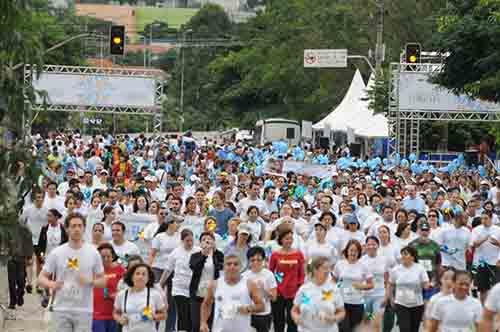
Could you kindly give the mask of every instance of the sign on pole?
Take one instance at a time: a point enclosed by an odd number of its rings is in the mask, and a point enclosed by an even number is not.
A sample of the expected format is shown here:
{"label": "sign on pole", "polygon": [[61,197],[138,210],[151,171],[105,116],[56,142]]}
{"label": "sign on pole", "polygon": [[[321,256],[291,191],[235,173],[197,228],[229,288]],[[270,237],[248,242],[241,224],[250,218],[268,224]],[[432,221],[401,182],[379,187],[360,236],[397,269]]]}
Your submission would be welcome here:
{"label": "sign on pole", "polygon": [[311,49],[307,50],[304,50],[304,68],[347,68],[347,60],[348,54],[347,49]]}

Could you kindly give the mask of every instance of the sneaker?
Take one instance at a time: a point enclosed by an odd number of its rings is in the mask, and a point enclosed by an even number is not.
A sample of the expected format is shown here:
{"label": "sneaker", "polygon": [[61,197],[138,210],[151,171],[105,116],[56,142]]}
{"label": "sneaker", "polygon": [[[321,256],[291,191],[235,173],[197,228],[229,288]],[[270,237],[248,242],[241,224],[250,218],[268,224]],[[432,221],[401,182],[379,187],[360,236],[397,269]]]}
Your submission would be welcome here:
{"label": "sneaker", "polygon": [[32,286],[33,285],[27,285],[26,288],[26,292],[30,294],[32,294],[33,289]]}
{"label": "sneaker", "polygon": [[41,305],[43,308],[47,308],[49,303],[49,298],[45,296],[44,295],[41,301]]}

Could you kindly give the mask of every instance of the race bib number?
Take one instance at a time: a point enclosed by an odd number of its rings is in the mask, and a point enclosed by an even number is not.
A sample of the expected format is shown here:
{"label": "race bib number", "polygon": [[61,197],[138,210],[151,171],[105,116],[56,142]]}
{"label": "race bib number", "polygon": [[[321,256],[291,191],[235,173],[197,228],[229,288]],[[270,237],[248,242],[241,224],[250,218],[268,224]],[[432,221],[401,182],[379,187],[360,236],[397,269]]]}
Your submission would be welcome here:
{"label": "race bib number", "polygon": [[432,265],[432,261],[430,260],[421,260],[419,261],[422,266],[425,270],[425,271],[430,272],[431,272],[433,267]]}
{"label": "race bib number", "polygon": [[66,301],[76,303],[81,302],[83,299],[83,295],[82,288],[78,285],[74,283],[65,283],[62,289],[61,295],[65,300]]}
{"label": "race bib number", "polygon": [[402,287],[404,288],[397,288],[396,291],[396,301],[400,303],[409,304],[407,305],[417,304],[417,295],[414,289],[406,288]]}
{"label": "race bib number", "polygon": [[231,320],[235,318],[238,313],[239,303],[235,302],[227,302],[229,303],[225,303],[221,309],[221,318],[225,320]]}

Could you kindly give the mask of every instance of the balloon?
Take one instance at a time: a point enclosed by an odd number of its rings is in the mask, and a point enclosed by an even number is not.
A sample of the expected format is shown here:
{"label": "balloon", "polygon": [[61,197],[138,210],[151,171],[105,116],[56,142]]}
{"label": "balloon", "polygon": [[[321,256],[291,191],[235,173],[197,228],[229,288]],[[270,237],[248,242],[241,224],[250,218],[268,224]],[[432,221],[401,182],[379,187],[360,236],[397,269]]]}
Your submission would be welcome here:
{"label": "balloon", "polygon": [[417,159],[416,155],[414,154],[416,153],[411,153],[413,154],[410,154],[408,158],[411,162],[415,162]]}
{"label": "balloon", "polygon": [[255,176],[258,176],[259,177],[264,175],[263,169],[263,165],[260,165],[256,167],[255,170]]}
{"label": "balloon", "polygon": [[305,154],[303,150],[298,146],[292,150],[292,155],[294,160],[299,161],[303,161],[305,158]]}
{"label": "balloon", "polygon": [[275,155],[280,155],[287,154],[288,148],[288,143],[283,141],[275,141],[277,142],[273,142],[272,145],[274,152]]}
{"label": "balloon", "polygon": [[264,188],[273,187],[274,185],[273,181],[271,179],[267,179],[264,183]]}
{"label": "balloon", "polygon": [[386,158],[385,157],[382,161],[382,162],[384,166],[388,166],[389,164],[389,160]]}
{"label": "balloon", "polygon": [[409,166],[409,163],[407,159],[402,159],[400,165],[401,163],[401,167],[406,168],[410,167]]}
{"label": "balloon", "polygon": [[485,177],[487,173],[486,172],[486,168],[485,170],[484,166],[480,165],[478,167],[479,174],[481,177]]}

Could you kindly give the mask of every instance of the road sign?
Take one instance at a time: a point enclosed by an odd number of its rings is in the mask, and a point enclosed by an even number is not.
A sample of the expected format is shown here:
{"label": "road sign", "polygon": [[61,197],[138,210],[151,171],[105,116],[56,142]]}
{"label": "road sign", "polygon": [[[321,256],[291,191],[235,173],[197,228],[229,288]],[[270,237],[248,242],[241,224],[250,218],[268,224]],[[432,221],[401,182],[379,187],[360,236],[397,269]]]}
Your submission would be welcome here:
{"label": "road sign", "polygon": [[348,54],[347,49],[318,49],[314,50],[310,49],[308,50],[304,50],[304,68],[347,68],[347,58]]}

